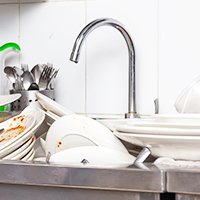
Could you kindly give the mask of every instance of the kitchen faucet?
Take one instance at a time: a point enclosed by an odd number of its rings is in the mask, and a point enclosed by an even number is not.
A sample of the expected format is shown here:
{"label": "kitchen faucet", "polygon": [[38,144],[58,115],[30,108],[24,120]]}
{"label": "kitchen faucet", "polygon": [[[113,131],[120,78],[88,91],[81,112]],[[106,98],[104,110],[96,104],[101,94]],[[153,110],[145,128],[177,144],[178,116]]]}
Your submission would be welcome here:
{"label": "kitchen faucet", "polygon": [[72,52],[70,58],[70,60],[76,63],[78,63],[82,46],[83,46],[83,43],[89,34],[95,29],[101,26],[107,25],[116,28],[123,36],[127,44],[129,56],[129,92],[128,113],[125,114],[125,118],[135,118],[139,117],[139,115],[136,111],[135,86],[135,52],[133,43],[131,37],[127,31],[121,23],[116,20],[109,18],[101,18],[96,20],[95,20],[90,23],[84,27],[82,31],[79,34],[74,44]]}

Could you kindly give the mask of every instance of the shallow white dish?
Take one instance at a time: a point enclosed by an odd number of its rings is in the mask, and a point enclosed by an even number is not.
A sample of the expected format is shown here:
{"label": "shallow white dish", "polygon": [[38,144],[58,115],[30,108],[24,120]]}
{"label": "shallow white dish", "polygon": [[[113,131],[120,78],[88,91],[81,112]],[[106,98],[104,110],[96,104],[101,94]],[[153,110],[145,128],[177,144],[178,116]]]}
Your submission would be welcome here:
{"label": "shallow white dish", "polygon": [[131,125],[146,127],[158,127],[163,128],[161,127],[166,128],[180,128],[178,129],[182,128],[193,129],[197,129],[199,128],[200,130],[200,124],[195,124],[179,123],[172,123],[164,122],[160,122],[154,120],[150,121],[143,121],[133,122],[129,122],[126,124]]}
{"label": "shallow white dish", "polygon": [[11,159],[19,154],[23,151],[30,145],[32,141],[36,139],[35,137],[30,137],[32,138],[28,139],[28,141],[27,141],[21,146],[11,153],[1,159]]}
{"label": "shallow white dish", "polygon": [[33,150],[32,154],[30,156],[27,160],[28,161],[32,161],[34,158],[35,154],[35,150]]}
{"label": "shallow white dish", "polygon": [[97,121],[104,125],[105,126],[109,129],[113,131],[115,130],[114,126],[118,125],[127,124],[130,122],[140,122],[144,120],[145,121],[152,120],[150,116],[149,118],[147,117],[145,118],[135,118],[129,119],[131,118],[123,119],[98,119]]}
{"label": "shallow white dish", "polygon": [[36,120],[34,127],[23,136],[5,148],[1,150],[0,151],[0,158],[1,158],[7,155],[18,148],[19,147],[26,141],[27,141],[27,139],[34,135],[40,127],[44,120],[45,116],[45,114],[43,114],[43,113],[39,111],[36,111],[31,113],[35,116]]}
{"label": "shallow white dish", "polygon": [[68,132],[67,133],[66,132],[62,138],[60,138],[60,139],[56,146],[55,145],[52,147],[55,147],[54,150],[49,151],[50,147],[49,149],[48,147],[46,151],[46,141],[41,138],[40,141],[41,145],[43,149],[47,156],[48,152],[49,152],[53,153],[52,152],[56,153],[62,151],[66,149],[78,147],[83,146],[101,146],[101,144],[96,141],[92,138],[86,135],[86,134],[71,132],[73,133]]}
{"label": "shallow white dish", "polygon": [[157,126],[157,127],[148,126],[144,126],[140,125],[140,126],[129,124],[125,124],[127,125],[119,125],[115,126],[115,129],[118,131],[122,132],[135,133],[145,134],[162,135],[177,135],[184,136],[182,135],[191,136],[200,136],[200,128],[184,127],[180,128],[174,128],[162,127]]}
{"label": "shallow white dish", "polygon": [[41,162],[45,162],[46,161],[46,157],[37,157],[35,156],[33,160],[36,161]]}
{"label": "shallow white dish", "polygon": [[4,106],[5,105],[15,101],[21,97],[21,94],[17,93],[16,94],[4,95],[0,95],[0,106]]}
{"label": "shallow white dish", "polygon": [[182,123],[191,124],[200,124],[200,114],[156,114],[152,116],[156,121],[160,122],[175,123],[180,123],[184,124]]}
{"label": "shallow white dish", "polygon": [[32,149],[33,149],[34,144],[36,140],[35,139],[33,140],[32,141],[28,147],[26,148],[21,152],[15,156],[10,159],[12,160],[19,160],[24,156]]}
{"label": "shallow white dish", "polygon": [[36,92],[36,96],[39,102],[42,106],[44,108],[47,110],[51,111],[52,112],[61,117],[61,116],[75,114],[75,113],[67,109],[55,101],[54,101],[48,97],[38,92],[37,94]]}
{"label": "shallow white dish", "polygon": [[121,139],[130,143],[143,147],[148,147],[151,151],[152,155],[156,157],[169,157],[174,159],[193,160],[200,160],[200,136],[182,136],[164,135],[160,135],[140,134],[126,133],[115,131],[114,134]]}
{"label": "shallow white dish", "polygon": [[6,147],[16,141],[27,133],[33,127],[35,123],[35,119],[34,115],[30,114],[26,114],[22,115],[19,115],[8,120],[4,122],[0,123],[0,129],[4,129],[4,133],[3,131],[0,135],[0,150],[4,149]]}
{"label": "shallow white dish", "polygon": [[41,143],[41,141],[42,139],[45,143],[46,133],[47,132],[44,133],[37,138],[35,144],[34,145],[35,153],[35,157],[44,157],[45,156],[45,152]]}
{"label": "shallow white dish", "polygon": [[31,102],[30,105],[29,105],[20,113],[22,114],[27,113],[34,112],[38,110],[38,108],[41,109],[43,109],[39,102],[37,101],[33,102]]}
{"label": "shallow white dish", "polygon": [[33,148],[26,154],[25,155],[25,156],[21,158],[21,161],[27,161],[31,156],[34,152],[34,148]]}
{"label": "shallow white dish", "polygon": [[[127,153],[127,150],[119,139],[116,137],[114,135],[110,130],[103,125],[99,123],[99,122],[88,117],[83,116],[79,115],[67,115],[69,116],[64,116],[55,121],[49,129],[47,133],[46,140],[46,154],[50,153],[53,154],[59,151],[64,150],[65,144],[63,147],[61,139],[62,140],[67,134],[74,134],[85,135],[85,138],[90,138],[90,142],[88,139],[88,145],[92,142],[100,146],[100,145],[106,147],[112,148],[118,150],[120,150]],[[80,139],[84,139],[81,137],[77,138],[75,138],[77,139],[71,142],[81,145],[82,145],[82,140],[77,140]],[[66,141],[68,138],[66,136]],[[85,144],[84,142],[84,146],[86,146]]]}
{"label": "shallow white dish", "polygon": [[86,146],[84,147],[80,147],[72,148],[59,152],[55,154],[51,155],[49,162],[51,163],[58,164],[78,165],[93,166],[100,166],[105,167],[109,166],[111,167],[121,165],[133,164],[136,158],[128,153],[105,147],[90,146],[90,147]]}
{"label": "shallow white dish", "polygon": [[60,118],[60,117],[56,115],[50,111],[45,111],[42,109],[38,108],[38,110],[44,113],[46,117],[45,116],[45,121],[49,127],[50,126],[55,122],[53,121],[55,121]]}

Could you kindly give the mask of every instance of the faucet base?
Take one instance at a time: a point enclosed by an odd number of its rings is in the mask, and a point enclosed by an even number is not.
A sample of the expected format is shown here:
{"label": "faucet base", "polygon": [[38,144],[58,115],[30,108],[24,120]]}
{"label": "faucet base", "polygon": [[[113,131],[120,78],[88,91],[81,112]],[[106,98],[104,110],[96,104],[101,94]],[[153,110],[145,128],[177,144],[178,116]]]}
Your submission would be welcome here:
{"label": "faucet base", "polygon": [[136,112],[128,112],[130,113],[125,113],[125,118],[140,118],[140,114]]}

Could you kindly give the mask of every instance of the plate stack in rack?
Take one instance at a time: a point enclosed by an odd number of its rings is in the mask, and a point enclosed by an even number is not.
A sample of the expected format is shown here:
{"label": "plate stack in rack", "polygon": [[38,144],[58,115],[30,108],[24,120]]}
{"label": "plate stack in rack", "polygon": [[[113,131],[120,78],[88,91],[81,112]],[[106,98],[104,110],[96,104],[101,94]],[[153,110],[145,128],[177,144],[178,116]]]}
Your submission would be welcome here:
{"label": "plate stack in rack", "polygon": [[150,150],[152,155],[156,157],[169,157],[174,159],[191,160],[200,160],[200,114],[176,114],[172,115],[166,114],[157,114],[153,115],[151,120],[147,120],[141,119],[142,121],[133,119],[125,124],[119,124],[114,127],[115,130],[114,133],[117,137],[127,142],[143,147],[148,147]]}
{"label": "plate stack in rack", "polygon": [[21,114],[1,123],[0,124],[0,131],[1,129],[0,138],[0,159],[5,160],[14,160],[29,161],[33,160],[35,153],[34,146],[35,140],[36,142],[35,133],[37,132],[41,125],[44,120],[45,116],[41,111],[33,111],[35,112]]}

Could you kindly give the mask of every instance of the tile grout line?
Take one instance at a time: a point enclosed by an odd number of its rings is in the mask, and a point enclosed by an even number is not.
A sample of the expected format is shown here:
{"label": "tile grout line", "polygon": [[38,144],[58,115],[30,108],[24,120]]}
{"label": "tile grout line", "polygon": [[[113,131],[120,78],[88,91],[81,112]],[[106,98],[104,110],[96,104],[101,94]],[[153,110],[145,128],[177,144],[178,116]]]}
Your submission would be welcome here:
{"label": "tile grout line", "polygon": [[[87,117],[87,41],[85,41],[85,114]],[[85,0],[85,26],[87,23],[87,0]]]}
{"label": "tile grout line", "polygon": [[159,0],[157,0],[157,97],[159,100],[159,54],[160,56],[159,51],[159,44],[160,40],[159,35]]}
{"label": "tile grout line", "polygon": [[[18,43],[21,49],[20,41],[21,43],[20,38],[20,21],[21,23],[20,18],[20,0],[18,0]],[[18,55],[18,65],[20,68],[20,52]]]}

